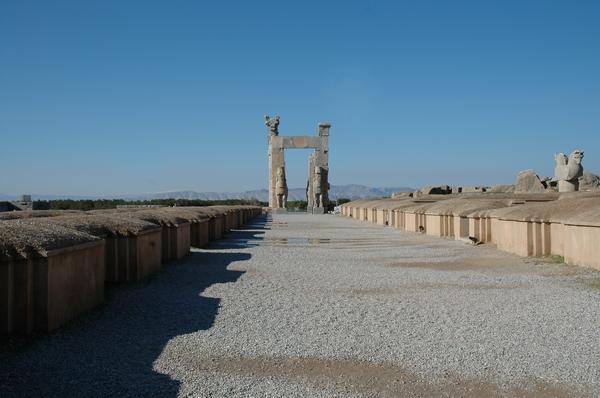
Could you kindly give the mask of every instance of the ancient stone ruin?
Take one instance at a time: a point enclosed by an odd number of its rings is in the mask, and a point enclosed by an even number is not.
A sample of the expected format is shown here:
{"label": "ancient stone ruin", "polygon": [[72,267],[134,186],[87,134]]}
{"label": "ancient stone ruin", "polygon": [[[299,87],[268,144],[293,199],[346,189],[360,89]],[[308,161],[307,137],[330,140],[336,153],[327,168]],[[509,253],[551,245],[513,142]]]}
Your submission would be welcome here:
{"label": "ancient stone ruin", "polygon": [[520,193],[541,193],[545,192],[547,187],[533,169],[529,169],[521,171],[518,175],[515,188],[515,192]]}
{"label": "ancient stone ruin", "polygon": [[51,331],[102,303],[104,299],[106,284],[133,283],[147,278],[160,271],[162,267],[180,261],[190,253],[190,247],[203,248],[232,229],[240,227],[261,214],[262,208],[254,206],[208,206],[194,207],[112,209],[89,211],[29,210],[0,213],[0,293],[0,340],[16,334]]}
{"label": "ancient stone ruin", "polygon": [[288,189],[286,180],[285,171],[284,167],[277,168],[276,185],[277,207],[285,209],[287,205],[287,201]]}
{"label": "ancient stone ruin", "polygon": [[317,214],[325,213],[329,203],[328,193],[329,189],[328,176],[329,169],[328,160],[328,146],[330,123],[319,123],[317,136],[279,136],[279,129],[280,117],[265,116],[265,124],[268,130],[269,191],[269,207],[276,212],[284,212],[286,208],[288,190],[285,173],[285,149],[297,149],[314,148],[314,153],[309,156],[308,165],[309,172],[306,192],[308,205],[308,211]]}
{"label": "ancient stone ruin", "polygon": [[559,192],[571,192],[579,190],[579,178],[583,176],[583,167],[581,163],[584,154],[583,151],[578,150],[574,150],[568,158],[564,153],[555,154],[555,175],[554,179],[558,182],[558,188]]}
{"label": "ancient stone ruin", "polygon": [[423,195],[417,198],[413,197],[356,200],[339,206],[341,214],[362,221],[366,221],[407,231],[422,233],[427,235],[464,240],[472,244],[491,243],[501,250],[523,256],[549,257],[554,256],[569,264],[600,269],[600,258],[597,253],[597,244],[600,240],[600,195],[596,193],[562,193],[546,191],[538,193],[471,193],[456,195]]}

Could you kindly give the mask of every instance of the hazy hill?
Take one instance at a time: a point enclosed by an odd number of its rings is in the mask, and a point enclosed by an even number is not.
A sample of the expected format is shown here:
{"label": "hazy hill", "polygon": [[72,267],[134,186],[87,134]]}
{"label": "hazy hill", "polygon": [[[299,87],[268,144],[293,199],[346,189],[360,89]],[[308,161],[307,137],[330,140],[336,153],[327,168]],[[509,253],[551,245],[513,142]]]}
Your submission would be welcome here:
{"label": "hazy hill", "polygon": [[[175,191],[134,195],[127,195],[122,198],[127,199],[146,200],[153,199],[167,199],[171,198],[178,199],[222,200],[225,199],[249,199],[254,198],[264,202],[268,202],[268,191],[267,189],[239,192],[207,192],[185,191]],[[332,185],[330,191],[330,199],[334,200],[338,198],[342,198],[355,199],[373,197],[389,197],[393,192],[414,191],[414,189],[407,187],[388,187],[376,188],[359,185]],[[288,196],[288,200],[306,200],[306,195],[305,188],[294,188],[289,190]]]}
{"label": "hazy hill", "polygon": [[[264,202],[268,202],[268,191],[265,189],[240,192],[198,192],[189,190],[179,191],[173,191],[154,193],[97,196],[77,195],[50,195],[32,194],[33,200],[74,199],[97,199],[101,198],[110,199],[122,198],[128,200],[175,199],[223,200],[226,199],[247,199],[254,198]],[[393,192],[414,191],[414,188],[404,187],[381,187],[377,188],[360,185],[332,185],[330,191],[330,199],[334,200],[340,198],[356,199],[374,197],[389,197]],[[306,200],[305,188],[294,188],[289,190],[288,200]],[[0,194],[0,200],[16,200],[18,195],[10,195]]]}

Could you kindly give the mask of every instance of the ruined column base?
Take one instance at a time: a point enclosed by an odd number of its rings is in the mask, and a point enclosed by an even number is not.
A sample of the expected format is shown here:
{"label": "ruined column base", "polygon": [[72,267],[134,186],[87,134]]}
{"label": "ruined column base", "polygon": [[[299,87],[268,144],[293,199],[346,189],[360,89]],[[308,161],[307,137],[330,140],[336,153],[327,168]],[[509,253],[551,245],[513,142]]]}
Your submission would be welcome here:
{"label": "ruined column base", "polygon": [[312,213],[315,214],[325,214],[325,208],[323,207],[315,207],[312,209]]}
{"label": "ruined column base", "polygon": [[574,192],[579,190],[579,184],[578,180],[570,181],[563,180],[559,180],[558,183],[558,191],[561,192]]}
{"label": "ruined column base", "polygon": [[272,214],[286,214],[288,212],[286,208],[273,208],[272,210]]}

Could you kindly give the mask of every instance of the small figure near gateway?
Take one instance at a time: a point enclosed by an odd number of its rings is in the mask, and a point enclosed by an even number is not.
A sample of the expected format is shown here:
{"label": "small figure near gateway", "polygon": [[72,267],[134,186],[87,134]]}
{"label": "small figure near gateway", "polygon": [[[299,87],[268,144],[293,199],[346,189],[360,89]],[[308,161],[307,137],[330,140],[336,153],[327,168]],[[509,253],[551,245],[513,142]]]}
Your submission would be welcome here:
{"label": "small figure near gateway", "polygon": [[559,192],[573,192],[579,190],[579,179],[583,174],[583,166],[580,164],[584,155],[584,152],[580,150],[574,150],[568,158],[564,153],[555,154],[555,175],[554,179],[558,181],[558,188]]}
{"label": "small figure near gateway", "polygon": [[325,207],[323,198],[326,197],[329,187],[326,177],[324,175],[324,170],[320,167],[316,166],[315,169],[315,175],[313,184],[314,188],[314,208],[318,208],[321,209]]}
{"label": "small figure near gateway", "polygon": [[279,167],[277,170],[276,191],[277,201],[277,207],[283,209],[287,208],[287,203],[288,189],[286,180],[285,171],[284,167]]}

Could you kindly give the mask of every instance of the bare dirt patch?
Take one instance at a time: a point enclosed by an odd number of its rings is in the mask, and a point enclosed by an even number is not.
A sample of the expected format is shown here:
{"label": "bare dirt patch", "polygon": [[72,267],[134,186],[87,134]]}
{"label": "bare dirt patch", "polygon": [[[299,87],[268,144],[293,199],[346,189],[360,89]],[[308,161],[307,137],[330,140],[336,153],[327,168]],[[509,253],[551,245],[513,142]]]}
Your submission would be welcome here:
{"label": "bare dirt patch", "polygon": [[506,274],[528,274],[548,276],[570,276],[579,274],[586,271],[579,267],[570,266],[563,264],[558,264],[546,258],[521,258],[500,252],[494,253],[483,253],[481,254],[474,252],[473,255],[444,261],[403,261],[387,263],[386,267],[418,268],[445,271],[467,271],[490,272]]}
{"label": "bare dirt patch", "polygon": [[509,290],[522,288],[526,288],[528,286],[515,284],[509,285],[505,285],[486,283],[460,283],[412,283],[411,285],[394,288],[362,288],[338,290],[339,293],[348,293],[354,296],[381,295],[399,295],[410,291],[432,289],[445,289],[452,288],[466,290]]}
{"label": "bare dirt patch", "polygon": [[580,396],[581,392],[573,394],[567,386],[553,385],[539,381],[528,383],[529,387],[514,386],[504,387],[488,382],[472,379],[459,378],[448,373],[438,380],[425,379],[398,366],[346,360],[328,360],[313,358],[264,357],[256,358],[224,358],[220,357],[200,361],[195,365],[201,370],[214,370],[230,374],[249,375],[255,377],[272,377],[305,382],[320,388],[338,390],[343,393],[359,394],[368,397],[463,397],[468,398],[491,397],[524,397],[529,398],[554,397],[558,398]]}

